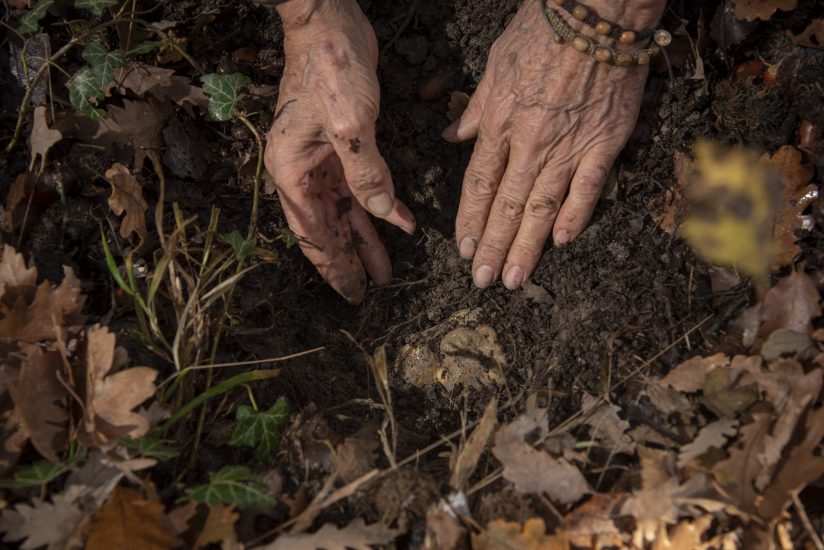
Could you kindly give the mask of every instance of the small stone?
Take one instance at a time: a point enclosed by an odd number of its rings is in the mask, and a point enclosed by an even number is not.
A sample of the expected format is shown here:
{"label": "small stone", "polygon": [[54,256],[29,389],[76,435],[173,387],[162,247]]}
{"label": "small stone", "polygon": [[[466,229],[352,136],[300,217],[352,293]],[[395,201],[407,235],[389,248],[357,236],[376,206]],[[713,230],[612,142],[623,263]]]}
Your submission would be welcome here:
{"label": "small stone", "polygon": [[623,51],[615,56],[615,64],[619,66],[628,66],[632,64],[634,59],[632,55]]}
{"label": "small stone", "polygon": [[600,21],[594,26],[597,34],[605,36],[609,34],[612,30],[612,26],[606,21]]}
{"label": "small stone", "polygon": [[574,7],[571,13],[574,18],[580,21],[584,20],[588,17],[589,13],[586,7],[579,4]]}
{"label": "small stone", "polygon": [[635,42],[636,36],[635,32],[631,31],[625,31],[620,34],[619,41],[622,44],[631,44]]}
{"label": "small stone", "polygon": [[577,35],[572,41],[572,46],[577,50],[581,52],[587,52],[591,44],[589,39],[581,35]]}
{"label": "small stone", "polygon": [[605,47],[597,47],[593,53],[593,57],[599,62],[606,63],[612,60],[612,52],[609,48]]}

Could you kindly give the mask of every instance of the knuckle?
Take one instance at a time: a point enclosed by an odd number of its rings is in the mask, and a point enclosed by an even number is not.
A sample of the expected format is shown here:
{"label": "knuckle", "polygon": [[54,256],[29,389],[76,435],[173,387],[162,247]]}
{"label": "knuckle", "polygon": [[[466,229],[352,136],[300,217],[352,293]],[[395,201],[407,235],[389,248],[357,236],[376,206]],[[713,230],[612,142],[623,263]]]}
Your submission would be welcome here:
{"label": "knuckle", "polygon": [[557,216],[560,209],[560,200],[553,195],[545,194],[535,194],[528,199],[527,208],[530,215],[539,219],[545,220],[549,220]]}
{"label": "knuckle", "polygon": [[345,117],[337,117],[327,123],[327,130],[331,133],[333,138],[337,140],[347,140],[359,139],[365,132],[366,126],[359,120],[355,118]]}
{"label": "knuckle", "polygon": [[470,196],[478,200],[491,200],[496,194],[498,185],[491,176],[483,169],[476,168],[466,174],[464,185],[465,192]]}
{"label": "knuckle", "polygon": [[518,222],[523,218],[524,210],[524,205],[522,201],[504,194],[498,194],[495,205],[495,212],[499,217],[508,222]]}
{"label": "knuckle", "polygon": [[359,169],[355,175],[351,176],[348,182],[352,189],[359,192],[370,192],[384,189],[387,173],[382,170],[372,166],[366,166]]}
{"label": "knuckle", "polygon": [[531,244],[521,241],[516,241],[512,246],[509,253],[509,258],[514,260],[510,260],[521,264],[526,263],[530,264],[535,261],[540,254],[540,252],[543,247],[543,243],[536,242]]}

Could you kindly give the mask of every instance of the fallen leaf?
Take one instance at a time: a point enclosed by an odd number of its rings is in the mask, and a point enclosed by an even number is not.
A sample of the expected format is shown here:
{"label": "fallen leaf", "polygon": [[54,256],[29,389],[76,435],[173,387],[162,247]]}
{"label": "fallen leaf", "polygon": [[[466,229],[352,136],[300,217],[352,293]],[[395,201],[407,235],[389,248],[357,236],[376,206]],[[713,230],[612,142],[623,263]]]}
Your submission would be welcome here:
{"label": "fallen leaf", "polygon": [[23,172],[16,177],[14,181],[10,186],[6,198],[6,204],[3,212],[2,227],[6,232],[11,232],[17,229],[24,216],[24,208],[28,203],[27,199],[32,191],[35,187],[37,175],[32,172]]}
{"label": "fallen leaf", "polygon": [[678,455],[677,467],[683,468],[693,461],[706,453],[712,448],[723,449],[728,439],[737,434],[738,419],[724,418],[709,424],[701,429],[693,441],[683,446]]}
{"label": "fallen leaf", "polygon": [[236,427],[232,434],[229,444],[235,446],[245,446],[255,448],[257,461],[264,464],[273,460],[280,448],[280,439],[282,427],[288,419],[289,413],[289,408],[285,398],[280,398],[268,411],[259,411],[249,406],[244,405],[239,407],[236,412]]}
{"label": "fallen leaf", "polygon": [[131,174],[128,168],[119,163],[115,163],[105,174],[106,178],[112,186],[112,194],[109,199],[108,203],[113,212],[118,216],[126,213],[121,223],[120,234],[123,238],[128,238],[132,233],[136,233],[144,241],[148,233],[145,218],[148,205],[143,197],[142,188],[135,175]]}
{"label": "fallen leaf", "polygon": [[783,146],[773,156],[764,155],[758,163],[773,171],[777,176],[781,189],[781,199],[778,205],[773,233],[773,238],[776,250],[773,259],[772,266],[773,270],[790,265],[801,252],[796,242],[797,238],[796,233],[801,230],[810,230],[812,226],[812,217],[802,214],[818,197],[818,186],[811,184],[814,173],[813,166],[809,164],[802,164],[803,159],[801,151],[791,146]]}
{"label": "fallen leaf", "polygon": [[211,507],[215,507],[222,504],[236,506],[241,509],[264,505],[273,506],[278,502],[266,494],[267,486],[262,482],[260,477],[252,473],[248,468],[241,466],[227,466],[216,472],[210,472],[208,484],[193,487],[188,490],[186,498],[191,501],[204,503]]}
{"label": "fallen leaf", "polygon": [[516,491],[522,494],[546,494],[554,501],[561,504],[572,504],[591,491],[579,469],[562,458],[556,459],[545,452],[536,449],[524,441],[523,427],[517,423],[513,425],[504,426],[496,433],[492,454],[503,464],[503,477],[514,484]]}
{"label": "fallen leaf", "polygon": [[80,435],[81,439],[91,445],[107,445],[122,437],[138,438],[147,433],[149,426],[148,419],[132,410],[155,394],[154,381],[158,373],[154,369],[139,367],[120,369],[128,360],[124,350],[116,348],[116,337],[105,327],[97,325],[86,330],[85,366],[86,370],[86,385],[81,395],[85,402],[85,413]]}
{"label": "fallen leaf", "polygon": [[461,523],[448,509],[445,504],[439,504],[436,508],[432,509],[427,513],[426,522],[427,530],[425,542],[423,548],[431,548],[441,550],[455,550],[460,542],[466,537],[467,530]]}
{"label": "fallen leaf", "polygon": [[386,526],[382,523],[367,525],[363,519],[359,518],[351,522],[346,527],[340,528],[332,524],[325,524],[315,533],[286,534],[282,535],[270,544],[257,549],[262,550],[316,550],[320,548],[327,550],[370,550],[371,545],[383,545],[391,543],[401,533]]}
{"label": "fallen leaf", "polygon": [[696,393],[704,387],[707,374],[711,371],[720,367],[729,365],[729,359],[723,352],[709,357],[694,357],[683,362],[667,374],[664,378],[659,381],[659,384],[666,388],[671,388],[680,392],[687,393]]}
{"label": "fallen leaf", "polygon": [[735,14],[738,19],[749,21],[753,21],[757,19],[765,21],[770,20],[777,10],[788,11],[794,10],[797,5],[797,0],[733,0],[735,7]]}
{"label": "fallen leaf", "polygon": [[26,359],[22,362],[19,378],[16,383],[9,386],[9,392],[21,419],[22,427],[37,451],[45,458],[54,463],[61,462],[58,454],[64,449],[68,439],[68,424],[69,415],[65,405],[68,393],[59,380],[59,376],[63,369],[62,357],[55,351],[45,351],[37,346],[29,346],[27,350]]}
{"label": "fallen leaf", "polygon": [[492,520],[484,531],[472,534],[472,550],[561,550],[568,548],[567,544],[546,533],[546,526],[543,520],[539,518],[530,518],[523,526],[519,523],[500,520]]}
{"label": "fallen leaf", "polygon": [[199,549],[214,543],[231,544],[237,544],[237,535],[235,531],[235,525],[240,516],[232,506],[219,505],[210,509],[203,528],[195,543],[195,548]]}
{"label": "fallen leaf", "polygon": [[716,464],[713,468],[713,475],[726,493],[732,498],[732,502],[738,507],[748,513],[754,514],[759,494],[755,491],[755,481],[763,469],[757,457],[765,451],[765,437],[768,432],[772,415],[765,413],[752,414],[753,421],[740,428],[740,436],[729,452],[728,458]]}
{"label": "fallen leaf", "polygon": [[168,104],[152,98],[142,101],[122,100],[123,106],[109,105],[106,110],[106,116],[98,122],[98,128],[96,134],[88,139],[90,143],[103,145],[116,144],[133,149],[135,174],[139,174],[150,151],[161,151],[164,147],[163,130],[172,114],[174,109]]}
{"label": "fallen leaf", "polygon": [[109,499],[96,513],[95,520],[91,526],[85,548],[89,550],[109,550],[113,548],[149,550],[155,549],[164,550],[177,546],[178,540],[165,519],[165,512],[163,504],[156,500],[145,499],[139,491],[118,485]]}
{"label": "fallen leaf", "polygon": [[800,46],[820,49],[824,49],[824,19],[820,18],[812,21],[802,33],[792,36],[792,40],[795,44]]}
{"label": "fallen leaf", "polygon": [[675,184],[660,198],[653,201],[650,205],[653,220],[658,223],[661,229],[672,235],[676,233],[686,214],[686,203],[685,194],[688,188],[692,175],[695,170],[695,163],[689,155],[676,151],[674,159]]}
{"label": "fallen leaf", "polygon": [[129,91],[139,97],[150,95],[164,103],[171,101],[187,110],[192,114],[192,107],[198,106],[205,108],[209,102],[208,98],[200,87],[193,86],[189,78],[175,75],[174,70],[134,62],[114,71],[114,80],[106,92],[107,97],[116,89],[120,95],[127,95]]}
{"label": "fallen leaf", "polygon": [[368,424],[352,436],[346,438],[343,442],[336,446],[333,458],[335,469],[343,482],[348,483],[356,480],[373,469],[376,461],[376,452],[380,445],[376,426]]}
{"label": "fallen leaf", "polygon": [[7,287],[34,287],[36,283],[37,275],[36,267],[26,268],[26,263],[24,257],[11,246],[5,243],[3,246],[2,258],[0,258],[0,298]]}
{"label": "fallen leaf", "polygon": [[590,435],[603,443],[610,452],[614,453],[631,455],[635,453],[635,444],[626,432],[630,427],[630,422],[619,418],[620,407],[610,403],[604,402],[597,398],[588,394],[584,394],[581,407],[586,419],[584,423],[591,427]]}
{"label": "fallen leaf", "polygon": [[88,521],[88,515],[78,506],[77,501],[83,492],[83,488],[74,486],[61,493],[53,494],[50,502],[35,498],[31,504],[18,504],[3,510],[0,520],[0,533],[5,533],[4,542],[22,542],[20,550],[32,550],[45,546],[52,550],[57,550],[82,547],[82,531]]}
{"label": "fallen leaf", "polygon": [[809,336],[813,331],[812,321],[821,316],[822,312],[819,302],[819,293],[814,281],[810,276],[800,272],[795,272],[783,278],[764,295],[762,316],[763,322],[758,332],[759,337],[766,339],[776,330],[780,328],[788,329]]}
{"label": "fallen leaf", "polygon": [[45,165],[48,152],[50,148],[62,139],[62,133],[58,130],[49,127],[46,118],[46,114],[47,110],[45,106],[37,106],[33,113],[33,127],[30,135],[31,163],[33,167],[38,155]]}
{"label": "fallen leaf", "polygon": [[460,449],[452,469],[452,475],[450,479],[450,485],[455,489],[462,491],[474,471],[486,445],[497,424],[497,398],[493,398],[488,404],[482,417],[477,427]]}

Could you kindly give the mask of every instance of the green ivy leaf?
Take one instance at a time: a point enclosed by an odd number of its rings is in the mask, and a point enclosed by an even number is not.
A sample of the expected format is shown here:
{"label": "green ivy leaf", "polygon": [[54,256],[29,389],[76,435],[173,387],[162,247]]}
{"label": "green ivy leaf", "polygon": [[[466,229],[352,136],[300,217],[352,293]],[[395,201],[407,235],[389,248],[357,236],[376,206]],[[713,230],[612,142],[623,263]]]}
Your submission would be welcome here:
{"label": "green ivy leaf", "polygon": [[114,67],[122,67],[126,65],[125,57],[121,49],[117,49],[110,52],[100,42],[92,42],[84,50],[81,55],[93,69],[98,70],[104,75],[111,75]]}
{"label": "green ivy leaf", "polygon": [[127,57],[138,55],[146,54],[151,52],[158,48],[163,44],[159,41],[143,41],[136,45],[133,49],[128,51],[126,54]]}
{"label": "green ivy leaf", "polygon": [[74,6],[78,9],[88,9],[96,16],[102,15],[104,9],[116,5],[119,0],[75,0]]}
{"label": "green ivy leaf", "polygon": [[239,90],[251,83],[251,78],[239,73],[232,74],[209,74],[202,77],[204,93],[210,97],[208,109],[213,119],[219,121],[227,121],[234,117],[237,104],[243,97]]}
{"label": "green ivy leaf", "polygon": [[68,471],[72,465],[57,464],[44,460],[39,460],[32,464],[16,471],[13,479],[0,481],[0,487],[7,488],[40,487],[44,486]]}
{"label": "green ivy leaf", "polygon": [[171,446],[172,441],[168,440],[164,440],[151,436],[145,436],[137,440],[127,437],[120,440],[121,445],[127,448],[137,451],[141,456],[156,459],[160,461],[166,461],[179,456],[179,451]]}
{"label": "green ivy leaf", "polygon": [[77,72],[70,80],[67,84],[70,101],[77,111],[90,117],[95,120],[102,118],[105,114],[104,111],[96,107],[90,102],[89,98],[102,99],[104,95],[103,87],[100,83],[101,75],[90,67],[84,67]]}
{"label": "green ivy leaf", "polygon": [[213,508],[221,504],[234,505],[241,509],[263,505],[273,506],[277,504],[277,500],[265,495],[266,485],[260,481],[260,477],[252,473],[246,467],[238,466],[230,466],[210,474],[210,482],[206,485],[197,486],[188,490],[184,498],[191,501],[204,503]]}
{"label": "green ivy leaf", "polygon": [[19,22],[18,31],[22,34],[28,34],[36,32],[38,30],[40,21],[46,14],[49,8],[54,4],[54,0],[40,0],[35,6],[21,17]]}
{"label": "green ivy leaf", "polygon": [[245,240],[241,234],[236,229],[230,233],[221,236],[222,241],[230,245],[234,249],[236,257],[239,262],[245,261],[250,255],[254,249],[257,243],[256,239],[249,240]]}
{"label": "green ivy leaf", "polygon": [[287,401],[281,397],[268,411],[262,412],[245,405],[238,408],[236,412],[236,418],[237,424],[229,442],[233,446],[245,446],[255,448],[257,460],[263,464],[267,463],[278,451],[280,447],[280,436],[281,430],[288,417],[289,412]]}

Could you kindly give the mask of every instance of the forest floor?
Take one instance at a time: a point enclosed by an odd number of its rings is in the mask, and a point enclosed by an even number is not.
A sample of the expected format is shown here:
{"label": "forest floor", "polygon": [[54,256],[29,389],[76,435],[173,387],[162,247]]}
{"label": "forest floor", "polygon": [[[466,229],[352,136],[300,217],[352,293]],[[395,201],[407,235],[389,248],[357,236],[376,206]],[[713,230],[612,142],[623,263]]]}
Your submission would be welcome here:
{"label": "forest floor", "polygon": [[[378,227],[393,260],[395,280],[351,307],[324,283],[294,244],[270,181],[259,169],[260,137],[271,123],[284,59],[278,18],[242,0],[6,2],[0,100],[5,154],[0,157],[3,256],[0,262],[0,409],[5,442],[0,452],[2,540],[28,548],[202,548],[514,548],[824,548],[824,326],[820,292],[824,287],[824,200],[817,194],[824,168],[824,5],[790,0],[672,1],[663,21],[675,40],[652,69],[637,130],[616,164],[590,227],[571,245],[547,249],[531,281],[520,290],[476,289],[454,243],[454,218],[472,145],[450,146],[439,137],[455,104],[475,89],[490,48],[518,7],[519,0],[361,1],[381,43],[379,141],[400,197],[416,215],[419,229],[414,238],[386,225]],[[238,103],[217,104],[215,87],[246,94]]]}

